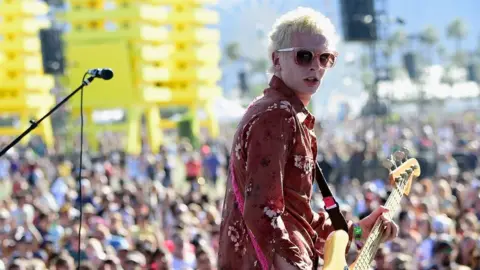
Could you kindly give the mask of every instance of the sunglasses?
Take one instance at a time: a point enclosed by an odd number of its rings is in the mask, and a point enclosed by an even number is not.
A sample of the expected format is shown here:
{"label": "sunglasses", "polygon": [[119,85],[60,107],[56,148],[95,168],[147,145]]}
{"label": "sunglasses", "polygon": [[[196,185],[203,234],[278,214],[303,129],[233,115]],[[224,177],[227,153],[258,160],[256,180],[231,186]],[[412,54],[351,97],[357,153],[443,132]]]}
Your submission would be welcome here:
{"label": "sunglasses", "polygon": [[325,69],[328,68],[332,68],[335,64],[338,53],[336,52],[331,52],[317,53],[310,49],[295,47],[287,48],[277,50],[277,52],[295,52],[295,63],[300,66],[307,66],[311,65],[314,59],[318,56],[321,67]]}

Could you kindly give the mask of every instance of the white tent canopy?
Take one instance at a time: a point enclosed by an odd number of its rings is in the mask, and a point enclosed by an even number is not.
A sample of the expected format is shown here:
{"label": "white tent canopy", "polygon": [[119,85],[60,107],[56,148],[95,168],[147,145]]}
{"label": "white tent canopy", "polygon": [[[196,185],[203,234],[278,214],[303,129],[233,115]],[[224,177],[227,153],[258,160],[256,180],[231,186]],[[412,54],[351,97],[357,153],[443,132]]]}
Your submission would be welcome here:
{"label": "white tent canopy", "polygon": [[[235,123],[239,121],[245,112],[245,108],[237,101],[227,99],[223,97],[218,97],[214,102],[214,113],[220,123],[223,124]],[[121,109],[113,109],[111,110],[106,110],[94,111],[93,116],[94,121],[98,123],[107,123],[119,121],[125,116],[125,111]],[[201,120],[206,119],[207,116],[203,108],[198,111],[199,117]],[[173,121],[177,121],[181,119],[181,115],[174,115],[169,119]]]}
{"label": "white tent canopy", "polygon": [[[223,97],[218,97],[214,102],[214,108],[213,108],[215,116],[216,116],[219,123],[223,124],[234,123],[239,121],[242,117],[245,111],[245,109],[239,102],[232,100],[227,99]],[[206,119],[206,112],[202,109],[199,111],[200,119]]]}

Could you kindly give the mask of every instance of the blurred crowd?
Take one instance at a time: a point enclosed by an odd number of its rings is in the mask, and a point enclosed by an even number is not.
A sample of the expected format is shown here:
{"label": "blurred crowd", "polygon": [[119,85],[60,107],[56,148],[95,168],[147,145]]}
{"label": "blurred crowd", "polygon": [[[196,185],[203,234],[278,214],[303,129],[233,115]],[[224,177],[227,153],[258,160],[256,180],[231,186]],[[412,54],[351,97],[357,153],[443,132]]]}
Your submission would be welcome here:
{"label": "blurred crowd", "polygon": [[[81,269],[215,269],[218,249],[218,237],[226,171],[229,158],[229,144],[209,141],[196,150],[187,142],[181,142],[161,147],[158,151],[134,156],[115,151],[94,156],[84,152],[83,167],[79,168],[79,154],[66,155],[50,153],[37,143],[16,147],[0,160],[0,269],[76,269],[77,261],[81,261]],[[425,124],[414,127],[405,122],[372,128],[366,124],[350,126],[348,132],[341,132],[337,129],[318,126],[319,150],[318,159],[341,205],[344,215],[349,219],[357,220],[367,215],[376,206],[385,202],[392,185],[387,181],[389,172],[383,165],[383,160],[405,145],[410,151],[410,156],[418,158],[423,174],[413,182],[411,192],[402,200],[400,213],[395,218],[401,231],[398,238],[381,246],[374,260],[375,269],[480,269],[480,224],[480,170],[478,166],[480,125],[460,121],[431,125]],[[323,211],[322,199],[318,192],[313,192],[312,207],[317,211]],[[351,263],[359,253],[353,245],[346,259]]]}
{"label": "blurred crowd", "polygon": [[[353,132],[346,132],[344,136],[339,136],[335,130],[321,129],[320,155],[319,160],[333,187],[338,198],[341,202],[342,211],[347,218],[357,220],[366,216],[379,205],[384,205],[391,191],[392,187],[387,180],[389,171],[384,164],[385,159],[403,146],[409,148],[409,157],[414,157],[419,161],[422,172],[420,177],[414,181],[409,194],[403,197],[401,204],[401,210],[395,219],[399,227],[399,237],[381,247],[374,260],[376,270],[393,269],[480,269],[480,223],[480,169],[477,164],[480,151],[480,124],[460,120],[438,124],[434,127],[428,124],[418,125],[418,121],[412,120],[374,128],[368,125],[353,128]],[[315,209],[322,211],[321,197],[314,195]],[[357,251],[353,247],[348,257],[351,263],[357,255]]]}
{"label": "blurred crowd", "polygon": [[[143,154],[139,156],[130,156],[120,152],[114,152],[107,155],[93,156],[84,153],[81,178],[76,177],[79,173],[79,156],[47,155],[38,144],[16,148],[0,159],[0,269],[76,269],[79,260],[83,269],[215,269],[221,206],[215,183],[225,161],[224,148],[213,144],[203,146],[201,151],[194,151],[188,143],[181,143],[170,149],[163,147],[155,154]],[[174,175],[181,175],[182,179],[175,184]]]}

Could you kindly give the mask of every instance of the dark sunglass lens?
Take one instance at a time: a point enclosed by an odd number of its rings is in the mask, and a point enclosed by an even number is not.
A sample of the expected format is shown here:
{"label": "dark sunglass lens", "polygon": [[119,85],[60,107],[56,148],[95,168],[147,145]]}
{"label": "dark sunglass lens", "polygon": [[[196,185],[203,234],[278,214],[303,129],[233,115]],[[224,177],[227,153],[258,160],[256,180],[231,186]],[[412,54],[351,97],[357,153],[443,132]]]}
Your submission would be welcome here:
{"label": "dark sunglass lens", "polygon": [[335,62],[335,57],[334,55],[329,53],[325,53],[325,54],[320,55],[320,61],[321,65],[328,68],[333,66]]}
{"label": "dark sunglass lens", "polygon": [[313,58],[313,53],[309,51],[305,50],[301,50],[297,52],[297,61],[299,65],[307,65],[311,63]]}

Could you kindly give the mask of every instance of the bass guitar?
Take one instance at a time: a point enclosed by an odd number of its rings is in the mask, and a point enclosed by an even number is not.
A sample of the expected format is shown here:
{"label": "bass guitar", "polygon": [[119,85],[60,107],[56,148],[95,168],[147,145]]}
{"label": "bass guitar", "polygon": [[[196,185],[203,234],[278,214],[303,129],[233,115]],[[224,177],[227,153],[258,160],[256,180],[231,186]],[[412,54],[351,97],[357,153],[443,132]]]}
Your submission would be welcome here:
{"label": "bass guitar", "polygon": [[[382,237],[383,229],[383,221],[379,219],[375,224],[359,254],[352,265],[348,266],[345,256],[345,252],[349,239],[348,233],[343,230],[336,230],[329,235],[326,241],[324,249],[324,270],[366,270],[371,269],[371,263],[379,247],[380,241]],[[409,194],[413,179],[419,176],[421,171],[418,161],[413,158],[407,159],[408,154],[406,150],[395,152],[391,158],[386,160],[386,166],[390,169],[389,178],[392,190],[387,200],[385,205],[389,210],[390,219],[401,209],[400,203],[403,196]]]}

